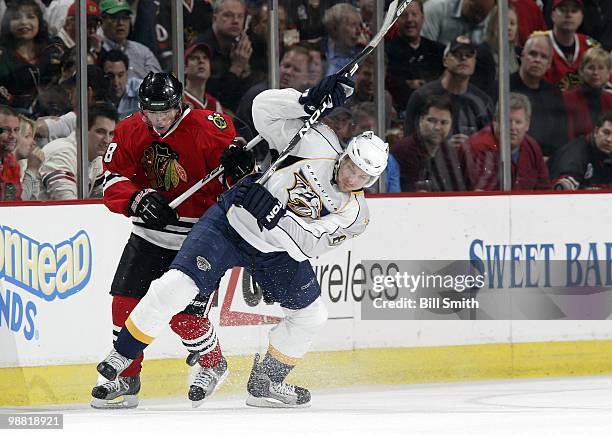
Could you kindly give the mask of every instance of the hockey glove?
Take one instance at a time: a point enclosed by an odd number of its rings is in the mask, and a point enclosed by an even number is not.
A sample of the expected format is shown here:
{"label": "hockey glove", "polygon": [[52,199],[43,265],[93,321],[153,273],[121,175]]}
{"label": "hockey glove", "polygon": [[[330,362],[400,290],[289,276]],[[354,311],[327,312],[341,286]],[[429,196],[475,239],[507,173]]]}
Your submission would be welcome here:
{"label": "hockey glove", "polygon": [[347,99],[353,94],[355,84],[351,78],[345,75],[341,76],[335,74],[324,78],[315,86],[305,91],[299,99],[299,103],[304,106],[304,111],[311,116],[321,104],[328,94],[331,98],[332,107],[323,111],[322,116],[326,116],[334,108],[342,106]]}
{"label": "hockey glove", "polygon": [[243,147],[232,144],[223,151],[220,161],[224,169],[223,182],[228,188],[253,171],[255,163],[254,156],[252,152],[245,150]]}
{"label": "hockey glove", "polygon": [[170,224],[176,223],[178,220],[177,213],[170,207],[165,199],[154,189],[144,189],[135,193],[130,202],[129,211],[131,215],[141,218],[146,226],[150,228],[159,230]]}
{"label": "hockey glove", "polygon": [[275,197],[264,187],[256,182],[250,185],[242,185],[238,187],[238,191],[234,197],[233,204],[237,206],[242,207],[257,219],[260,230],[264,228],[270,230],[275,227],[280,219],[284,215],[286,211],[281,202]]}

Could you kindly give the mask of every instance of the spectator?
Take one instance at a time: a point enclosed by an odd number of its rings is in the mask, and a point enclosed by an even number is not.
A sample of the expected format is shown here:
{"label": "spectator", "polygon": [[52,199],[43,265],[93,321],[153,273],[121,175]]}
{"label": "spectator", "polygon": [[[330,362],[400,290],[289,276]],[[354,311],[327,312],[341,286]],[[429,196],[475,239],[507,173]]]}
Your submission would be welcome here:
{"label": "spectator", "polygon": [[[477,55],[477,63],[475,73],[472,78],[471,83],[477,86],[496,101],[497,101],[499,68],[498,37],[498,8],[494,7],[486,29],[486,37],[485,41],[476,47]],[[508,27],[507,40],[509,44],[509,51],[510,55],[506,62],[510,73],[515,73],[519,68],[519,60],[521,51],[517,45],[517,34],[518,24],[516,11],[511,3],[508,4]]]}
{"label": "spectator", "polygon": [[[374,85],[375,59],[372,55],[363,60],[363,62],[357,72],[355,78],[355,89],[352,97],[348,100],[347,107],[351,108],[366,102],[374,102]],[[398,118],[393,106],[391,94],[387,91],[385,91],[385,115],[386,125],[385,129],[389,127],[392,120]],[[373,130],[371,129],[366,129],[362,131]]]}
{"label": "spectator", "polygon": [[40,192],[40,177],[39,170],[41,165],[44,160],[44,154],[41,148],[38,147],[34,139],[35,123],[33,120],[19,115],[20,124],[20,128],[15,151],[15,155],[20,167],[20,172],[22,188],[21,200],[37,200]]}
{"label": "spectator", "polygon": [[185,50],[185,86],[183,92],[185,102],[192,108],[213,110],[219,113],[223,113],[223,109],[220,103],[211,95],[206,92],[206,88],[207,82],[211,75],[211,61],[212,53],[210,48],[206,44],[200,43],[192,46]]}
{"label": "spectator", "polygon": [[[466,190],[456,148],[449,145],[447,141],[452,128],[452,104],[447,96],[432,95],[428,97],[419,116],[417,128],[413,133],[391,146],[390,151],[399,166],[399,190],[404,192],[425,191],[431,192],[438,191],[462,191]],[[397,191],[397,187],[391,189]]]}
{"label": "spectator", "polygon": [[612,112],[605,112],[598,119],[593,132],[576,138],[558,150],[550,160],[551,175],[555,189],[560,190],[595,189],[600,188],[610,189],[612,184]]}
{"label": "spectator", "polygon": [[[252,54],[251,64],[254,72],[258,74],[251,79],[256,82],[268,79],[268,60],[270,53],[268,48],[269,34],[269,9],[266,1],[253,10],[251,25],[247,32],[248,37],[252,44],[253,53]],[[283,36],[287,28],[287,15],[285,7],[279,2],[278,6],[279,34],[279,57],[282,58],[285,49]]]}
{"label": "spectator", "polygon": [[130,18],[132,11],[125,0],[103,0],[99,3],[102,14],[102,28],[104,35],[103,49],[107,51],[115,49],[124,52],[129,59],[130,67],[128,74],[130,78],[134,77],[142,80],[149,72],[161,72],[161,68],[159,62],[151,50],[141,43],[128,39],[128,35],[130,30]]}
{"label": "spectator", "polygon": [[307,88],[313,87],[323,78],[323,74],[326,69],[326,61],[325,56],[321,50],[320,46],[309,43],[303,42],[299,44],[307,49],[309,53],[309,68],[308,66],[309,76]]}
{"label": "spectator", "polygon": [[466,36],[476,44],[483,42],[485,37],[485,29],[487,22],[487,18],[495,4],[495,0],[429,0],[424,4],[425,17],[425,21],[422,32],[422,36],[445,45],[454,40],[461,35]]}
{"label": "spectator", "polygon": [[20,129],[20,123],[18,115],[11,108],[4,106],[0,106],[0,201],[14,201],[21,200],[22,194],[22,190],[20,168],[15,155],[15,151]]}
{"label": "spectator", "polygon": [[217,98],[222,105],[232,111],[236,110],[240,99],[253,83],[251,66],[252,52],[252,44],[244,30],[244,25],[246,13],[246,7],[243,0],[218,0],[213,7],[213,20],[212,27],[197,40],[206,44],[212,49],[211,77],[208,82],[208,92]]}
{"label": "spectator", "polygon": [[0,93],[9,106],[31,113],[33,103],[38,93],[38,88],[57,80],[60,73],[60,63],[63,53],[61,46],[51,43],[40,7],[34,0],[13,0],[9,5],[3,18],[0,33],[0,41],[2,45],[0,53]]}
{"label": "spectator", "polygon": [[[76,87],[76,75],[63,83],[63,87],[69,95],[73,110],[59,117],[39,118],[36,123],[36,135],[39,139],[39,145],[42,146],[52,140],[59,138],[65,138],[76,129],[76,112],[77,108]],[[100,67],[93,65],[88,65],[87,70],[87,79],[88,85],[87,96],[88,106],[91,107],[98,103],[104,103],[109,101],[110,85],[109,81]]]}
{"label": "spectator", "polygon": [[[551,185],[546,164],[539,146],[535,140],[527,134],[531,115],[531,106],[528,98],[521,94],[511,93],[509,98],[510,118],[511,172],[511,190],[525,190],[548,189]],[[496,120],[470,137],[462,148],[461,163],[464,171],[466,184],[471,190],[485,191],[500,190],[499,171],[499,156],[500,150],[498,118],[500,113],[498,108]]]}
{"label": "spectator", "polygon": [[[584,8],[584,18],[582,24],[579,29],[579,32],[590,36],[601,43],[604,49],[608,51],[612,50],[612,3],[608,0],[583,0]],[[554,2],[550,1],[545,2],[544,15],[549,26],[552,27],[551,14]]]}
{"label": "spectator", "polygon": [[[184,47],[189,47],[195,43],[212,25],[212,1],[183,1],[183,27],[180,31],[182,32],[184,39]],[[171,20],[171,2],[168,1],[158,2],[157,15],[157,41],[160,51],[159,55],[165,70],[170,69],[170,64],[173,54],[171,42],[171,37],[173,30]]]}
{"label": "spectator", "polygon": [[358,45],[364,42],[362,38],[362,26],[361,17],[358,10],[350,4],[343,3],[335,5],[326,11],[323,20],[324,25],[328,35],[323,41],[323,51],[328,62],[326,76],[332,75],[337,72],[343,67],[356,55],[359,49]]}
{"label": "spectator", "polygon": [[386,82],[387,88],[393,97],[394,106],[398,112],[404,110],[412,92],[428,82],[438,79],[443,71],[442,60],[444,45],[421,36],[421,31],[424,20],[422,0],[413,0],[396,22],[398,34],[385,44],[385,50],[388,63]]}
{"label": "spectator", "polygon": [[353,115],[351,111],[345,107],[341,106],[332,110],[329,115],[323,118],[322,122],[331,128],[336,134],[343,149],[345,149],[349,142],[353,137],[354,124],[353,119]]}
{"label": "spectator", "polygon": [[121,50],[111,50],[103,54],[101,62],[104,73],[110,81],[110,100],[118,111],[119,120],[139,110],[138,89],[142,80],[134,77],[128,78],[129,64],[129,59]]}
{"label": "spectator", "polygon": [[548,27],[544,19],[544,16],[542,11],[535,0],[510,0],[512,1],[508,4],[513,6],[516,12],[518,25],[518,34],[517,47],[523,47],[531,34],[536,31],[542,31],[548,29]]}
{"label": "spectator", "polygon": [[74,2],[74,0],[52,0],[44,12],[43,17],[48,26],[48,30],[50,35],[56,36],[63,26],[67,16],[67,12],[69,8]]}
{"label": "spectator", "polygon": [[301,41],[306,41],[317,42],[326,34],[323,22],[323,17],[326,10],[330,7],[332,2],[328,0],[289,0],[287,9],[289,13],[289,20],[297,29],[299,33],[299,37]]}
{"label": "spectator", "polygon": [[612,70],[612,61],[610,53],[597,46],[588,50],[580,61],[579,74],[583,86],[573,90],[563,92],[567,116],[568,136],[570,140],[589,133],[593,130],[593,126],[601,113],[612,111],[612,92],[603,90]]}
{"label": "spectator", "polygon": [[582,56],[591,47],[599,44],[594,40],[586,35],[577,32],[583,20],[583,0],[553,0],[553,8],[551,16],[554,28],[548,33],[554,49],[551,65],[544,78],[548,81],[556,85],[562,90],[570,90],[579,86],[580,82],[577,72]]}
{"label": "spectator", "polygon": [[459,37],[454,41],[446,46],[443,58],[444,71],[440,79],[426,84],[412,93],[406,108],[406,122],[405,126],[406,134],[410,134],[415,130],[418,117],[426,100],[429,95],[448,95],[451,101],[453,120],[449,143],[454,146],[460,146],[467,138],[471,134],[481,129],[491,121],[493,116],[493,104],[491,98],[478,88],[470,83],[476,64],[475,47],[466,37]]}
{"label": "spectator", "polygon": [[[41,197],[54,200],[66,200],[77,199],[77,147],[76,132],[72,132],[68,137],[54,140],[45,146],[43,150],[45,157],[44,162],[40,170],[43,188]],[[89,189],[85,197],[90,198],[102,198],[103,167],[102,162],[102,157],[111,141],[118,117],[116,111],[113,106],[107,104],[93,107],[88,114],[88,127],[87,145],[89,165],[88,170]]]}
{"label": "spectator", "polygon": [[[306,90],[310,79],[309,70],[309,64],[310,54],[308,49],[298,45],[287,50],[281,61],[279,83],[280,89],[291,88],[301,91]],[[267,82],[260,82],[249,89],[242,98],[236,112],[236,117],[240,122],[235,122],[238,132],[245,138],[250,139],[257,134],[253,122],[252,113],[252,105],[255,97],[268,88]],[[256,149],[256,156],[258,160],[264,157],[267,151],[266,147],[260,145]],[[241,124],[248,126],[247,131]]]}
{"label": "spectator", "polygon": [[558,148],[567,142],[567,133],[563,100],[561,92],[558,88],[544,80],[543,78],[551,62],[552,54],[552,45],[546,32],[539,32],[532,35],[527,41],[521,55],[522,62],[518,71],[510,76],[510,91],[526,95],[530,100],[532,111],[529,133],[539,144],[545,156],[550,156]]}
{"label": "spectator", "polygon": [[[98,4],[92,0],[87,0],[86,6],[87,22],[87,38],[88,52],[91,57],[90,63],[96,63],[102,47],[102,42],[101,38],[97,33],[102,20],[100,10]],[[57,37],[53,40],[64,46],[64,52],[69,50],[75,48],[76,30],[76,21],[75,17],[76,9],[76,1],[68,9],[66,18],[63,25],[57,33]]]}

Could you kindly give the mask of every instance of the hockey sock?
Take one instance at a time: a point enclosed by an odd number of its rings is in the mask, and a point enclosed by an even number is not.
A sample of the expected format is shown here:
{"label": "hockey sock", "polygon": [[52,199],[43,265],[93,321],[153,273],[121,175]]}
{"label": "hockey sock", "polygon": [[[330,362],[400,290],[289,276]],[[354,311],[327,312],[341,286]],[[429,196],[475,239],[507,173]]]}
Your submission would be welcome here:
{"label": "hockey sock", "polygon": [[[259,369],[264,373],[274,382],[278,383],[283,382],[291,370],[294,368],[295,364],[288,364],[279,360],[270,354],[270,350],[269,349],[260,365],[259,364]],[[278,353],[277,351],[274,353]]]}
{"label": "hockey sock", "polygon": [[[113,297],[112,306],[113,335],[114,344],[117,339],[119,332],[124,325],[127,318],[139,301],[138,298],[114,295]],[[144,355],[142,354],[135,359],[121,374],[121,376],[129,377],[138,375],[141,371]]]}
{"label": "hockey sock", "polygon": [[179,313],[172,318],[170,322],[171,329],[178,335],[189,352],[200,353],[201,355],[198,361],[201,367],[210,368],[215,367],[220,363],[222,356],[220,345],[213,326],[208,317],[196,316],[191,314]]}

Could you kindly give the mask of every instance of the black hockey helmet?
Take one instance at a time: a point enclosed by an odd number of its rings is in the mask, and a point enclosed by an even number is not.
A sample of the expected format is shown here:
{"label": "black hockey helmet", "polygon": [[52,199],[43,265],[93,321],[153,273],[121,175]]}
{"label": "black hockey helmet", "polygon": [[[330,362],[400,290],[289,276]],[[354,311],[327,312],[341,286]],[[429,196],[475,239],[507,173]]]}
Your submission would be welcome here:
{"label": "black hockey helmet", "polygon": [[168,73],[156,73],[150,72],[143,80],[139,88],[139,101],[141,110],[158,111],[165,111],[174,108],[180,108],[182,99],[183,87],[182,83],[172,74]]}

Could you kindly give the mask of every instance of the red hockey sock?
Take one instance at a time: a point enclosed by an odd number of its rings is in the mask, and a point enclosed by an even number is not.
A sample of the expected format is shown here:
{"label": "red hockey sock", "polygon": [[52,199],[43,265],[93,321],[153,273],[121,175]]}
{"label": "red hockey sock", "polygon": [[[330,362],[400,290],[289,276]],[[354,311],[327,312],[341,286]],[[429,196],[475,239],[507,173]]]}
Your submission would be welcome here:
{"label": "red hockey sock", "polygon": [[222,357],[221,349],[213,326],[207,317],[201,317],[183,313],[179,313],[172,318],[170,322],[171,329],[181,338],[183,343],[189,352],[198,352],[202,355],[197,362],[203,367],[214,367],[218,365]]}
{"label": "red hockey sock", "polygon": [[[115,340],[129,315],[141,299],[130,297],[114,295],[112,303],[112,316],[114,340]],[[133,361],[120,375],[124,377],[129,377],[138,375],[141,370],[144,356],[143,354]]]}

